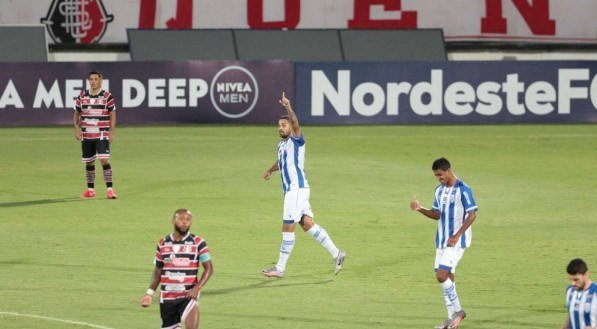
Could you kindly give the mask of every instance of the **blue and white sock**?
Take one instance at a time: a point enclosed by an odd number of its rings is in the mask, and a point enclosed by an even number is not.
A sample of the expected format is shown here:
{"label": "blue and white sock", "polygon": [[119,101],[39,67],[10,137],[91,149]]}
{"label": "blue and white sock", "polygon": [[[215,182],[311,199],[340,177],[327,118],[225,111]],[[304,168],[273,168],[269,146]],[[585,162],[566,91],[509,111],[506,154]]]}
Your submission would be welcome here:
{"label": "blue and white sock", "polygon": [[281,272],[285,272],[286,264],[289,258],[295,243],[295,232],[282,232],[282,243],[280,248],[279,259],[276,265],[276,269]]}
{"label": "blue and white sock", "polygon": [[326,230],[322,227],[317,224],[315,224],[312,228],[307,231],[311,236],[331,254],[332,258],[336,258],[339,253],[339,249],[335,245],[329,236]]}
{"label": "blue and white sock", "polygon": [[458,312],[462,310],[462,309],[454,283],[448,278],[447,280],[442,283],[441,284],[441,285],[444,290],[444,294],[447,298],[450,303],[452,304],[454,312]]}
{"label": "blue and white sock", "polygon": [[448,296],[444,291],[443,297],[444,295],[445,304],[448,314],[448,318],[452,318],[452,317],[454,313],[454,307]]}

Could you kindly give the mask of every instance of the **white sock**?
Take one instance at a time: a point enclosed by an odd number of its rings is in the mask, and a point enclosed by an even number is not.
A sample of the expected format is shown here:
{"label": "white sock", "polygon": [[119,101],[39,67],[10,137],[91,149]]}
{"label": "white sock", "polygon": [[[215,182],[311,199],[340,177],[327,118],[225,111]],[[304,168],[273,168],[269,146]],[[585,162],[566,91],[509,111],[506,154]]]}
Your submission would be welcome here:
{"label": "white sock", "polygon": [[279,259],[276,265],[276,269],[281,272],[285,271],[286,264],[289,258],[295,243],[295,232],[282,232],[282,243],[280,248]]}
{"label": "white sock", "polygon": [[441,285],[444,290],[444,294],[448,299],[451,303],[455,312],[458,312],[462,310],[462,309],[456,290],[456,288],[453,282],[448,278],[447,280],[442,283],[441,284]]}
{"label": "white sock", "polygon": [[448,318],[452,318],[452,317],[454,313],[454,307],[448,296],[444,293],[444,296],[445,304],[448,314]]}
{"label": "white sock", "polygon": [[329,236],[326,230],[322,227],[317,224],[315,224],[312,228],[307,231],[315,240],[325,248],[326,248],[333,258],[337,257],[339,253],[339,249],[335,245]]}

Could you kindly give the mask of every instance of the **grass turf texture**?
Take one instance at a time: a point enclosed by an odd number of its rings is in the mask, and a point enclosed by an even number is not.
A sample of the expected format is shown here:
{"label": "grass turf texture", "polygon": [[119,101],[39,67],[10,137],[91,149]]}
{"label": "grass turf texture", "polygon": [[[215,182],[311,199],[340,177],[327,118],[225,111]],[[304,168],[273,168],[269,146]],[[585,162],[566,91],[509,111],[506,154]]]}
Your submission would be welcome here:
{"label": "grass turf texture", "polygon": [[[285,275],[282,280],[262,278],[258,270],[274,265],[279,252],[282,203],[281,184],[276,174],[266,183],[260,176],[276,159],[277,127],[232,126],[120,127],[112,147],[112,163],[118,200],[107,200],[99,162],[96,182],[98,197],[94,200],[79,200],[78,196],[84,189],[84,167],[80,160],[80,144],[72,138],[72,128],[42,128],[0,129],[0,231],[1,249],[0,312],[15,312],[88,323],[111,328],[155,328],[160,326],[157,298],[149,309],[141,309],[138,303],[149,282],[156,240],[171,231],[170,215],[178,207],[188,207],[196,215],[192,231],[204,237],[209,244],[216,272],[201,295],[202,328],[263,328],[267,326],[286,328],[430,328],[445,317],[442,294],[433,273],[435,222],[407,209],[413,193],[425,206],[430,206],[436,182],[430,169],[433,160],[443,155],[451,160],[455,173],[472,187],[480,209],[474,226],[473,244],[462,259],[457,272],[458,292],[468,315],[461,328],[557,328],[565,321],[564,290],[568,283],[565,268],[570,259],[581,256],[597,274],[597,207],[595,199],[597,152],[597,125],[542,126],[396,126],[304,127],[307,144],[307,174],[312,188],[311,199],[316,221],[326,228],[338,246],[349,254],[343,271],[335,277],[328,253],[297,227],[297,241]],[[0,328],[75,328],[84,326],[0,313]]]}

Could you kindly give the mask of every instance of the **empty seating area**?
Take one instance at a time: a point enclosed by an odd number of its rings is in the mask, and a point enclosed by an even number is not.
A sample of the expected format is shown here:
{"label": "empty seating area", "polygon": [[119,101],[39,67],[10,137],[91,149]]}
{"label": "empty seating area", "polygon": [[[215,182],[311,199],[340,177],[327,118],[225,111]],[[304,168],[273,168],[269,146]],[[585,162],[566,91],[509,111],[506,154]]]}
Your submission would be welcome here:
{"label": "empty seating area", "polygon": [[296,61],[389,61],[412,60],[447,60],[442,29],[398,30],[336,30],[332,29],[318,30],[314,29],[304,30],[148,30],[128,29],[129,50],[133,61],[165,60],[261,60],[284,59]]}
{"label": "empty seating area", "polygon": [[0,26],[0,45],[2,45],[2,51],[0,51],[0,62],[21,61],[47,61],[48,48],[46,40],[45,29],[43,25],[32,25],[30,26],[25,25],[21,26]]}
{"label": "empty seating area", "polygon": [[[132,61],[191,60],[269,60],[280,59],[305,62],[324,61],[384,61],[429,60],[440,61],[447,60],[442,29],[394,30],[346,30],[324,29],[280,30],[215,29],[175,30],[150,30],[128,29],[128,50]],[[0,26],[0,42],[3,46],[3,50],[0,54],[0,61],[48,61],[48,46],[44,25],[35,26]]]}

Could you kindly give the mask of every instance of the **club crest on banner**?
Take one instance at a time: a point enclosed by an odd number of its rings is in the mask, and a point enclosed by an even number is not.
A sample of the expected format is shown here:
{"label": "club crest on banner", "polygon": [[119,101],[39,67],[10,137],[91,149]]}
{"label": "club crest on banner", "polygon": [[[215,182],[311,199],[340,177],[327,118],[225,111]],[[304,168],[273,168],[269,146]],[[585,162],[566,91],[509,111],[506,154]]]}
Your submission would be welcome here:
{"label": "club crest on banner", "polygon": [[41,23],[45,25],[48,32],[55,43],[75,43],[84,44],[95,43],[99,41],[105,33],[108,23],[114,20],[114,15],[108,15],[101,0],[53,0],[46,17],[41,19]]}

